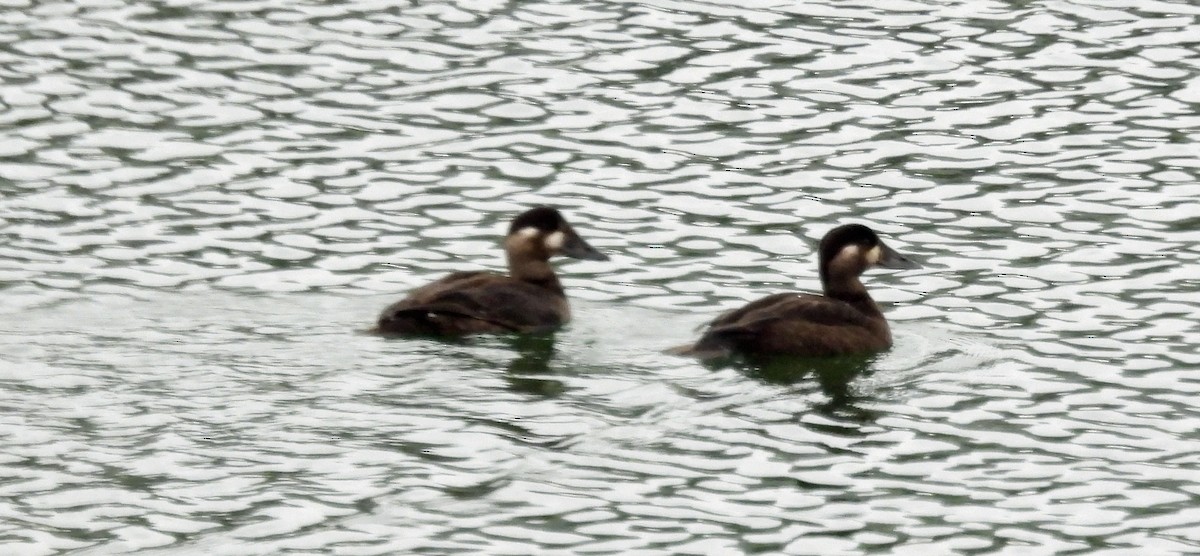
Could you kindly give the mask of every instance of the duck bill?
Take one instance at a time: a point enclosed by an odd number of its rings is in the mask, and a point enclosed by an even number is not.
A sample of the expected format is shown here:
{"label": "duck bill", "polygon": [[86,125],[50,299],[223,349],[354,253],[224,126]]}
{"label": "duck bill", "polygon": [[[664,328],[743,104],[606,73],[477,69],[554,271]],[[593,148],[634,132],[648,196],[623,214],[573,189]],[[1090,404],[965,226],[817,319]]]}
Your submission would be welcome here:
{"label": "duck bill", "polygon": [[559,251],[562,255],[578,259],[604,261],[609,260],[608,256],[595,249],[579,236],[572,230],[568,230],[563,244]]}
{"label": "duck bill", "polygon": [[881,243],[877,246],[880,250],[880,257],[875,265],[882,268],[897,269],[911,269],[920,268],[920,264],[892,249],[885,244]]}

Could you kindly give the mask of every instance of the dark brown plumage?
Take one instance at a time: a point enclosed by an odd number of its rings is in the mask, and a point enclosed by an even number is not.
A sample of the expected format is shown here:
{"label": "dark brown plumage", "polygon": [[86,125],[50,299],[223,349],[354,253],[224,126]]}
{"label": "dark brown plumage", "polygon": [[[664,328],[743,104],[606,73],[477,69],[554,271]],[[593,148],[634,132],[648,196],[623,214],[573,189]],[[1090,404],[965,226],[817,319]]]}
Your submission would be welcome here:
{"label": "dark brown plumage", "polygon": [[537,207],[521,214],[513,220],[504,242],[509,271],[507,276],[484,272],[456,272],[411,292],[408,296],[386,308],[379,317],[374,331],[385,334],[451,336],[481,333],[512,332],[536,332],[552,329],[570,320],[569,306],[562,286],[549,263],[550,257],[559,254],[580,259],[607,260],[606,256],[591,247],[574,231],[557,210],[546,207]]}
{"label": "dark brown plumage", "polygon": [[891,347],[892,339],[888,325],[877,304],[872,300],[858,277],[870,267],[913,268],[917,265],[885,245],[872,230],[863,225],[851,224],[837,227],[825,235],[819,247],[819,269],[824,295],[797,293],[779,293],[762,298],[723,315],[711,322],[696,344],[675,349],[673,353],[708,358],[737,354],[753,356],[767,355],[828,356],[879,351]]}

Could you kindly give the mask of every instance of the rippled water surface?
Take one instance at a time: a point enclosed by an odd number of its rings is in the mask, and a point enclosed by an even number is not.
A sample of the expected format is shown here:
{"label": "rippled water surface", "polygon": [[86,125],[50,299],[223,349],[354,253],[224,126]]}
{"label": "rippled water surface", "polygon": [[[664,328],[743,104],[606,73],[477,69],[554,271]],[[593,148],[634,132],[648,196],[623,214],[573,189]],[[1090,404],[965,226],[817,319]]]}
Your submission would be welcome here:
{"label": "rippled water surface", "polygon": [[[1183,554],[1200,552],[1200,10],[1193,2],[654,1],[512,2],[31,2],[11,0],[0,13],[0,553],[61,554]],[[924,261],[923,270],[871,273],[868,284],[892,321],[896,348],[875,357],[765,367],[707,367],[662,353],[723,309],[775,291],[817,287],[812,245],[826,230],[847,220],[871,224],[895,247]],[[362,333],[386,303],[452,269],[502,268],[498,239],[512,215],[538,202],[556,205],[612,261],[559,263],[577,318],[557,335],[443,342],[381,338]]]}

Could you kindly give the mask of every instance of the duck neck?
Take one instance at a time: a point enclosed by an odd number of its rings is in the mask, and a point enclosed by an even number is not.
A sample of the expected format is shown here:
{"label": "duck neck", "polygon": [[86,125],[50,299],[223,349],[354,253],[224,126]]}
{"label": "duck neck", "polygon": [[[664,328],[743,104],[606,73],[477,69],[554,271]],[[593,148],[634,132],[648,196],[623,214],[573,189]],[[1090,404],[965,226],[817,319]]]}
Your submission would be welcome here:
{"label": "duck neck", "polygon": [[509,256],[507,261],[510,276],[515,279],[535,285],[559,294],[563,294],[563,288],[548,260],[543,260]]}
{"label": "duck neck", "polygon": [[832,273],[827,269],[821,269],[821,279],[824,295],[829,298],[836,299],[848,303],[864,313],[871,315],[882,315],[881,311],[869,294],[856,273]]}

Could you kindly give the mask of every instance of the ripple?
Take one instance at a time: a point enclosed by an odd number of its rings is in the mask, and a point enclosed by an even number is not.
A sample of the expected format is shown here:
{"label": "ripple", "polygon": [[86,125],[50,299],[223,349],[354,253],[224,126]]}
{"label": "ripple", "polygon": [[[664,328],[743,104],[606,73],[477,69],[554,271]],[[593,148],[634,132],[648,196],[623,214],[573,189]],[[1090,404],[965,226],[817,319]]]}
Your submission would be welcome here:
{"label": "ripple", "polygon": [[[235,5],[24,5],[0,26],[9,48],[0,61],[0,117],[13,136],[0,150],[0,280],[9,317],[0,327],[0,385],[7,399],[0,490],[11,502],[0,528],[15,553],[573,553],[1150,552],[1195,553],[1199,488],[1191,474],[1196,323],[1194,202],[1197,71],[1190,59],[1197,10],[1169,2],[1016,10],[1006,5],[701,3],[420,5],[399,11],[366,3],[289,7],[269,0]],[[893,324],[897,346],[854,375],[843,403],[833,403],[837,374],[817,366],[775,377],[740,368],[709,369],[659,353],[723,310],[770,292],[817,287],[814,242],[843,220],[867,222],[927,268],[865,277]],[[500,239],[513,213],[540,202],[562,207],[581,234],[613,257],[605,263],[557,262],[577,319],[543,349],[499,337],[450,343],[382,339],[357,333],[402,292],[452,270],[504,268]]]}

